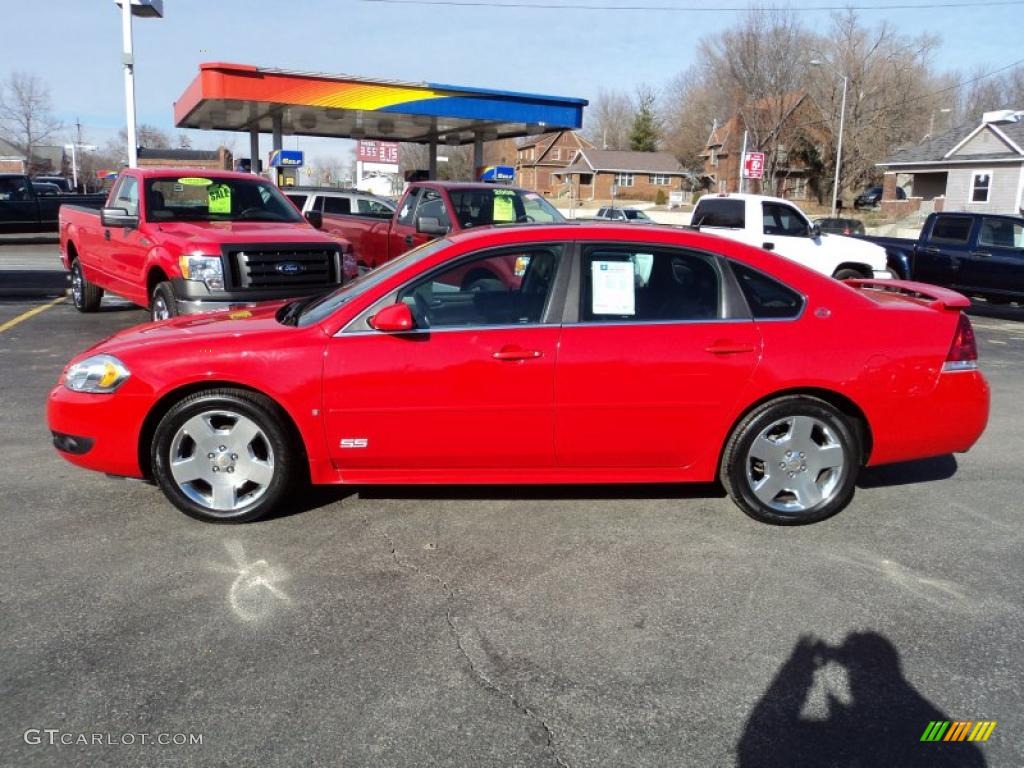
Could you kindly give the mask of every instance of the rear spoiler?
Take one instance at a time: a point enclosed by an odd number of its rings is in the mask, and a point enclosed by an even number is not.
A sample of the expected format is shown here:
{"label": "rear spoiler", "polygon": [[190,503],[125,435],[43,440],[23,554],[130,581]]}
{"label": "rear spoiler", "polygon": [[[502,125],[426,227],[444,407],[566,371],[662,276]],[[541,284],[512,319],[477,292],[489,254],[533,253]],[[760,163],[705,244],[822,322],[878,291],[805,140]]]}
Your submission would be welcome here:
{"label": "rear spoiler", "polygon": [[879,290],[884,292],[897,293],[908,298],[920,300],[935,309],[960,310],[971,306],[971,300],[960,293],[941,287],[913,281],[899,280],[851,279],[842,281],[846,284],[859,289]]}

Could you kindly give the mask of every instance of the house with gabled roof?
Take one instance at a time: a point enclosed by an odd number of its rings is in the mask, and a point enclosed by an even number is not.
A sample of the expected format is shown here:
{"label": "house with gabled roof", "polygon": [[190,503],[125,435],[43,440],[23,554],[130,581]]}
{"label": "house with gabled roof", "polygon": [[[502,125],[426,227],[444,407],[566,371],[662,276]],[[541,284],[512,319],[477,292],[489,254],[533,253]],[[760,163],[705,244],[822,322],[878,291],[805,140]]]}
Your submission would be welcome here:
{"label": "house with gabled roof", "polygon": [[574,131],[562,130],[538,135],[530,138],[518,145],[516,157],[516,185],[547,195],[556,193],[559,180],[552,175],[573,164],[583,149],[594,149],[594,145]]}
{"label": "house with gabled roof", "polygon": [[670,153],[661,151],[649,152],[587,149],[582,150],[573,164],[557,173],[560,182],[572,181],[574,197],[581,200],[604,200],[616,198],[655,201],[660,190],[667,200],[670,191],[691,187],[694,175],[682,167],[676,157]]}
{"label": "house with gabled roof", "polygon": [[[957,128],[915,146],[902,148],[878,165],[884,172],[882,209],[894,214],[909,213],[922,209],[1012,214],[1024,212],[1024,110],[1001,110],[983,114],[980,124]],[[908,191],[908,201],[896,200],[897,185]]]}

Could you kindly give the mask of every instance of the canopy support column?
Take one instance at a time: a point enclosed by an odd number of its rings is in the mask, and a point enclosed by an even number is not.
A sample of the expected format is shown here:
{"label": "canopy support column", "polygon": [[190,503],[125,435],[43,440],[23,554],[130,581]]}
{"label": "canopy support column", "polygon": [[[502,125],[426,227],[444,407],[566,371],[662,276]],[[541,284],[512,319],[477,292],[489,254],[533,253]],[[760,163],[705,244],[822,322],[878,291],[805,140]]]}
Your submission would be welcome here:
{"label": "canopy support column", "polygon": [[428,176],[429,180],[437,180],[438,148],[437,140],[436,136],[431,138],[428,147]]}
{"label": "canopy support column", "polygon": [[484,162],[483,157],[483,135],[479,132],[474,132],[473,179],[476,180],[481,173]]}
{"label": "canopy support column", "polygon": [[258,126],[250,127],[250,157],[251,167],[250,172],[253,174],[258,174],[259,166],[259,140],[260,136]]}
{"label": "canopy support column", "polygon": [[279,150],[283,149],[283,140],[282,136],[283,132],[283,125],[282,116],[279,111],[272,116],[272,150]]}

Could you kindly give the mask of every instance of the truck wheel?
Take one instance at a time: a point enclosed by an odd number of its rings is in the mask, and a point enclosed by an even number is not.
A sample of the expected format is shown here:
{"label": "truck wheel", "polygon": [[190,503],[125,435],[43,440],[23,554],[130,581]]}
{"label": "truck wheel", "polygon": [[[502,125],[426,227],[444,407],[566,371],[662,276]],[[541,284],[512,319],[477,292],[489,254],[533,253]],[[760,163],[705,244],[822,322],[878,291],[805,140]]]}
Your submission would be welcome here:
{"label": "truck wheel", "polygon": [[85,313],[95,312],[99,309],[103,294],[103,290],[90,282],[85,278],[78,260],[74,259],[71,266],[71,294],[74,307],[79,311]]}
{"label": "truck wheel", "polygon": [[150,304],[151,318],[154,322],[167,319],[178,315],[177,307],[171,284],[165,281],[157,284],[153,291]]}
{"label": "truck wheel", "polygon": [[187,515],[206,522],[248,522],[263,516],[274,509],[292,486],[296,471],[294,464],[302,453],[297,451],[273,402],[259,394],[237,389],[220,389],[200,392],[183,398],[162,418],[155,432],[151,452],[154,478],[168,499]]}
{"label": "truck wheel", "polygon": [[720,469],[722,482],[734,502],[752,518],[771,524],[792,525],[816,522],[837,513],[847,505],[852,497],[860,463],[861,449],[857,431],[845,416],[827,402],[806,396],[787,396],[764,404],[754,410],[738,424],[727,442]]}
{"label": "truck wheel", "polygon": [[836,280],[858,279],[862,279],[866,276],[855,269],[847,268],[838,270],[833,276]]}

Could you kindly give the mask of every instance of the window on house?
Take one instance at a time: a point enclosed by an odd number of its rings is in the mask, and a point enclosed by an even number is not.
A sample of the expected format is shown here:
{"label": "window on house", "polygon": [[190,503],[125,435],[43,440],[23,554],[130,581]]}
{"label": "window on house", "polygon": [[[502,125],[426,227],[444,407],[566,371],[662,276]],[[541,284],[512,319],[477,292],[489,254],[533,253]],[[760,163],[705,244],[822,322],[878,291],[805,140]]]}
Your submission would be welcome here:
{"label": "window on house", "polygon": [[577,158],[579,154],[579,150],[569,150],[568,160],[573,163]]}
{"label": "window on house", "polygon": [[973,174],[972,179],[971,194],[970,201],[977,203],[987,203],[989,200],[989,193],[991,181],[991,171],[980,171]]}
{"label": "window on house", "polygon": [[620,187],[632,187],[634,184],[634,174],[630,173],[615,173],[615,184]]}
{"label": "window on house", "polygon": [[560,150],[557,146],[551,149],[550,156],[552,160],[560,160]]}
{"label": "window on house", "polygon": [[648,176],[650,185],[666,186],[671,183],[670,177],[666,174],[652,174]]}

